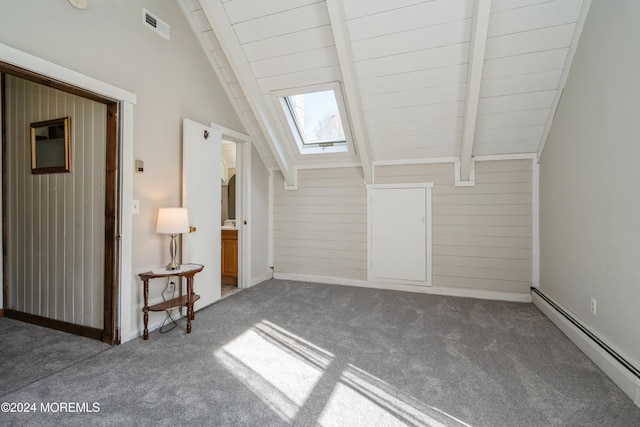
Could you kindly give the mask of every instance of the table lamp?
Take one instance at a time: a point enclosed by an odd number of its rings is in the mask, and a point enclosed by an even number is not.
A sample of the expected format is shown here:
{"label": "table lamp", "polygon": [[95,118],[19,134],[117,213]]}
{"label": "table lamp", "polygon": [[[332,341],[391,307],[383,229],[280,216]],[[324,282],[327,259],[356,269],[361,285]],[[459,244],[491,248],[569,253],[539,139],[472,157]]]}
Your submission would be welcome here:
{"label": "table lamp", "polygon": [[167,270],[171,271],[180,269],[180,265],[176,262],[175,258],[177,249],[176,238],[177,234],[184,233],[189,231],[189,227],[188,212],[186,208],[160,208],[158,212],[157,227],[155,232],[162,234],[171,234],[170,251],[171,261],[166,267]]}

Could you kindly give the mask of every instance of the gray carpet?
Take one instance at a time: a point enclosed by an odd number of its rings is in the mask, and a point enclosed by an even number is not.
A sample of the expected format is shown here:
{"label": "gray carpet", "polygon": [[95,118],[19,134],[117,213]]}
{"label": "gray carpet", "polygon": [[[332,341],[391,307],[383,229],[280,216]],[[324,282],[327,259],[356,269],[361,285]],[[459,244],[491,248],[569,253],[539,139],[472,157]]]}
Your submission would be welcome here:
{"label": "gray carpet", "polygon": [[[151,332],[149,341],[138,339],[116,347],[4,318],[0,319],[0,402],[35,403],[36,413],[0,413],[0,425],[79,425],[326,426],[403,426],[640,426],[640,409],[532,305],[274,280],[237,293],[197,313],[191,335],[186,335],[184,320],[170,333]],[[100,412],[63,412],[58,409],[65,402],[77,403],[76,410],[96,409]],[[49,405],[49,413],[43,413],[41,404]]]}

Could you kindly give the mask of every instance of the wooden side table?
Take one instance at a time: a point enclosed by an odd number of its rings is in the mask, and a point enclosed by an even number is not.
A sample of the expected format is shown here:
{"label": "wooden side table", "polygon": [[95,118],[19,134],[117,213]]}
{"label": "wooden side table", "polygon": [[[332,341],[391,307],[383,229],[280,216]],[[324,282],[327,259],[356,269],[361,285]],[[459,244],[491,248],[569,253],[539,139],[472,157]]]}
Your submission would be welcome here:
{"label": "wooden side table", "polygon": [[[144,289],[144,306],[142,310],[144,314],[144,330],[143,339],[148,340],[148,311],[165,311],[177,307],[186,307],[187,311],[187,333],[191,333],[191,321],[194,320],[194,311],[193,309],[194,303],[201,297],[194,293],[193,286],[195,274],[203,270],[204,266],[199,264],[182,264],[180,269],[171,271],[162,268],[139,274],[140,279],[143,281]],[[186,294],[158,304],[148,306],[149,280],[157,278],[167,278],[169,277],[179,277],[180,285],[182,276],[186,278],[187,286]]]}

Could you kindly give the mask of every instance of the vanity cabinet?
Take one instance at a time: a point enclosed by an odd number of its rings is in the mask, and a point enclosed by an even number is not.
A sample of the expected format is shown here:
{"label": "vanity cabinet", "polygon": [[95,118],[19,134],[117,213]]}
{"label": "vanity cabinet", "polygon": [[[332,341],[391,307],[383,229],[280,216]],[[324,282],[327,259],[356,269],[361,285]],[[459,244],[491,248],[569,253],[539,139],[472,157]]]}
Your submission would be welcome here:
{"label": "vanity cabinet", "polygon": [[237,285],[238,271],[238,251],[237,230],[227,230],[223,229],[221,232],[221,241],[222,245],[221,250],[221,283],[224,284]]}

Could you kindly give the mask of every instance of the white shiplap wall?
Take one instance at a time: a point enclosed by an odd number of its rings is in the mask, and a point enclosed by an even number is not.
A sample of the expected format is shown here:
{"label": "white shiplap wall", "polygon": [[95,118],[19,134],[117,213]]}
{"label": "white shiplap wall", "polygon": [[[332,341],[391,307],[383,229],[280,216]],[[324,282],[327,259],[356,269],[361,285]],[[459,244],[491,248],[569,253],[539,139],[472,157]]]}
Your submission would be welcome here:
{"label": "white shiplap wall", "polygon": [[377,166],[375,172],[377,184],[395,183],[434,182],[432,195],[433,265],[432,285],[442,287],[524,293],[529,292],[532,276],[532,160],[502,160],[497,161],[479,161],[475,163],[476,186],[472,187],[456,187],[454,183],[454,163],[446,163],[382,166]]}
{"label": "white shiplap wall", "polygon": [[366,232],[366,191],[361,168],[345,168],[304,170],[298,172],[298,190],[291,191],[283,190],[284,182],[281,172],[274,173],[273,186],[273,220],[274,270],[276,274],[293,274],[339,278],[355,280],[366,280],[367,239]]}
{"label": "white shiplap wall", "polygon": [[[433,270],[432,282],[434,287],[526,294],[532,282],[533,245],[532,238],[532,190],[533,170],[532,159],[515,160],[477,161],[475,165],[476,186],[472,187],[455,187],[454,163],[440,163],[375,166],[375,184],[430,182],[434,184],[432,192]],[[366,281],[366,192],[361,171],[357,168],[299,170],[298,191],[285,191],[282,174],[274,173],[274,261],[275,273],[287,277],[302,276],[312,280],[340,279]]]}
{"label": "white shiplap wall", "polygon": [[[90,327],[103,328],[105,142],[106,138],[106,107],[102,104],[7,75],[6,134],[6,190],[7,235],[6,240],[6,275],[7,297],[5,308]],[[71,116],[71,173],[31,175],[29,123]]]}

